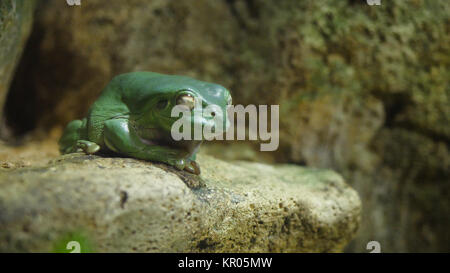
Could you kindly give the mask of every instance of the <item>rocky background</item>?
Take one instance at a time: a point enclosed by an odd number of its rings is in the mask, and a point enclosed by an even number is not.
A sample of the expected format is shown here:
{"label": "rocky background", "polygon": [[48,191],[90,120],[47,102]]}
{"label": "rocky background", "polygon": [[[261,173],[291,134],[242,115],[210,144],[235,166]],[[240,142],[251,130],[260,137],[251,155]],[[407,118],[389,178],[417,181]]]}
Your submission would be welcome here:
{"label": "rocky background", "polygon": [[68,6],[65,0],[37,1],[32,30],[8,92],[9,80],[30,28],[32,1],[5,0],[0,3],[0,100],[7,98],[3,113],[4,127],[0,135],[16,150],[31,141],[44,141],[39,153],[57,154],[54,142],[67,122],[84,115],[105,84],[116,74],[137,70],[149,70],[163,73],[182,74],[222,84],[231,90],[234,104],[280,104],[280,148],[274,153],[259,153],[257,145],[250,143],[218,143],[207,147],[206,152],[222,158],[286,163],[335,169],[359,192],[363,205],[363,218],[359,233],[346,250],[365,253],[367,241],[379,240],[383,252],[412,252],[449,251],[450,209],[449,199],[450,183],[450,106],[450,6],[446,0],[382,1],[382,6],[368,6],[365,1],[249,0],[151,0],[81,0],[81,6]]}

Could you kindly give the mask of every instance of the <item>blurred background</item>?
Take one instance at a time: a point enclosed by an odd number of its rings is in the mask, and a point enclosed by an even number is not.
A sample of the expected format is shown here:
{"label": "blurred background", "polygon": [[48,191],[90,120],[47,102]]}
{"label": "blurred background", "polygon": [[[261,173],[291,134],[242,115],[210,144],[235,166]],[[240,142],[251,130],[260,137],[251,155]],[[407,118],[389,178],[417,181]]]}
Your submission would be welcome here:
{"label": "blurred background", "polygon": [[0,0],[0,91],[1,127],[0,161],[3,167],[26,166],[58,155],[56,142],[66,124],[73,119],[83,117],[104,86],[117,74],[139,70],[185,75],[221,84],[231,90],[234,104],[280,104],[280,148],[274,152],[259,152],[259,144],[251,142],[212,143],[203,148],[204,152],[228,160],[234,159],[291,164],[333,169],[341,174],[359,193],[363,203],[363,219],[358,234],[345,251],[365,253],[368,240],[381,242],[382,252],[450,252],[450,206],[450,125],[450,6],[447,0],[381,1],[381,6],[370,6],[363,0],[176,0],[81,0],[81,6],[69,6],[65,0]]}

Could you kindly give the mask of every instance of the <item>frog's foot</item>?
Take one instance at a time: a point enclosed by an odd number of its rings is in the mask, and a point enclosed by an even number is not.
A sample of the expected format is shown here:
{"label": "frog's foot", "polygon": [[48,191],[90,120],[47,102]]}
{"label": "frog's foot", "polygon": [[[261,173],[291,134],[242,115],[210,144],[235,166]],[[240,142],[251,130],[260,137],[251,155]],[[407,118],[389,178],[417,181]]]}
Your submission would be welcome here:
{"label": "frog's foot", "polygon": [[200,168],[198,164],[195,161],[186,159],[175,159],[173,160],[168,160],[167,163],[172,166],[179,170],[183,170],[193,174],[198,175],[200,174]]}
{"label": "frog's foot", "polygon": [[185,165],[184,170],[193,174],[198,175],[200,174],[200,168],[197,162],[193,161],[189,161],[188,164]]}
{"label": "frog's foot", "polygon": [[93,142],[84,140],[78,140],[76,144],[77,149],[80,149],[87,154],[93,154],[100,150],[100,146],[97,144]]}

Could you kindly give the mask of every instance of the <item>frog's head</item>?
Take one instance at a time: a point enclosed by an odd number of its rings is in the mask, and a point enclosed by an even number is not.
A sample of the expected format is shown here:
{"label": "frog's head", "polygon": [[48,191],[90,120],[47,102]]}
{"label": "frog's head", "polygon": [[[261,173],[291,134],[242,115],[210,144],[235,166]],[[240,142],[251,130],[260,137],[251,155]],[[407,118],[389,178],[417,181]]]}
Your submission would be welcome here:
{"label": "frog's head", "polygon": [[[204,137],[202,132],[200,136],[202,139],[195,138],[195,128],[201,128],[200,133],[205,126],[213,128],[215,133],[222,133],[226,131],[229,126],[229,121],[227,115],[227,105],[231,104],[231,96],[229,91],[221,85],[196,80],[192,78],[183,76],[165,75],[147,72],[134,72],[134,79],[131,85],[127,87],[135,90],[128,89],[133,93],[133,100],[136,107],[136,111],[131,111],[130,120],[140,138],[145,142],[152,144],[174,146],[185,149],[191,153],[198,147]],[[190,129],[191,133],[190,140],[183,140],[175,141],[172,137],[171,130],[179,130],[180,133],[188,128],[181,126],[174,127],[176,121],[179,125],[182,117],[187,119],[191,125]],[[172,111],[176,107],[182,112],[177,116],[172,116]]]}

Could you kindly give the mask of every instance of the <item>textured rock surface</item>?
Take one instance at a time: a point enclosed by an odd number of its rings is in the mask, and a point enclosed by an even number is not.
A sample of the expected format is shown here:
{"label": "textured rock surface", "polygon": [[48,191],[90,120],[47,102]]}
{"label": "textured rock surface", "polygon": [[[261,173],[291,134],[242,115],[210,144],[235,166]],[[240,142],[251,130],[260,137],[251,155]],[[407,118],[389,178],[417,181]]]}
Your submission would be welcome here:
{"label": "textured rock surface", "polygon": [[[450,251],[450,149],[450,96],[448,80],[450,76],[450,39],[449,30],[450,6],[447,0],[387,1],[380,6],[368,6],[365,1],[305,0],[255,1],[211,0],[140,0],[120,1],[90,0],[77,7],[68,7],[65,1],[53,0],[39,10],[29,58],[25,60],[23,73],[18,76],[6,110],[12,126],[17,128],[58,129],[72,119],[81,117],[106,83],[116,74],[133,70],[147,70],[188,75],[220,83],[232,90],[234,103],[253,104],[280,104],[281,145],[278,152],[270,155],[277,161],[334,169],[343,175],[360,193],[364,209],[361,231],[348,250],[364,252],[368,241],[378,240],[385,251]],[[243,153],[242,147],[231,146],[222,151],[216,148],[215,155],[260,160],[259,154]]]}
{"label": "textured rock surface", "polygon": [[30,32],[32,23],[34,3],[34,0],[2,0],[0,3],[0,122],[2,122],[3,107],[14,71],[18,62]]}
{"label": "textured rock surface", "polygon": [[71,154],[54,159],[47,165],[35,167],[20,167],[0,170],[0,251],[52,251],[71,240],[82,240],[81,251],[85,246],[95,251],[153,252],[157,251],[228,252],[307,252],[340,251],[356,233],[360,218],[360,201],[357,193],[344,183],[341,177],[332,171],[304,168],[291,165],[272,166],[255,163],[227,163],[202,154],[199,159],[203,171],[202,178],[206,187],[188,187],[178,175],[163,165],[123,158],[104,158],[79,154]]}

